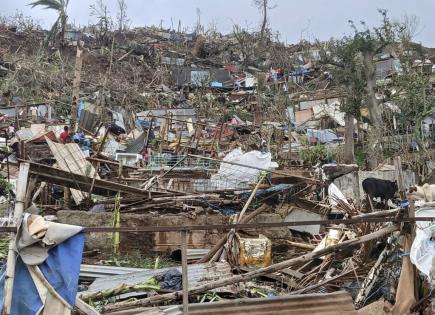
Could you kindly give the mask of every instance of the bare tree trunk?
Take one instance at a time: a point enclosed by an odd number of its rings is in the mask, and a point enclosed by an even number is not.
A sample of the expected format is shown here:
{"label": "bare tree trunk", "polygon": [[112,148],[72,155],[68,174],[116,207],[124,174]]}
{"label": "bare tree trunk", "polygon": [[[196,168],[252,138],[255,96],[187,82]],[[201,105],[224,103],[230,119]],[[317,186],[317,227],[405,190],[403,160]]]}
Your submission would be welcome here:
{"label": "bare tree trunk", "polygon": [[65,40],[64,38],[66,29],[67,17],[65,14],[66,13],[61,13],[62,15],[60,19],[61,21],[61,27],[60,40],[61,46],[64,46],[65,44]]}
{"label": "bare tree trunk", "polygon": [[354,163],[355,158],[354,157],[354,115],[350,114],[351,113],[346,113],[345,118],[345,136],[344,155],[344,159],[345,163],[350,164]]}
{"label": "bare tree trunk", "polygon": [[266,77],[263,73],[259,73],[257,76],[257,89],[256,102],[254,112],[254,125],[257,126],[261,126],[263,122],[263,102],[262,97],[264,88],[266,81]]}
{"label": "bare tree trunk", "polygon": [[369,117],[372,125],[381,128],[382,126],[382,112],[375,94],[376,92],[375,64],[373,63],[374,54],[370,52],[364,52],[363,57],[363,61],[365,74],[367,79],[367,83],[366,87],[367,91],[367,104],[369,112]]}
{"label": "bare tree trunk", "polygon": [[367,165],[370,170],[378,166],[378,157],[382,152],[382,148],[380,147],[382,138],[382,128],[383,124],[382,117],[382,111],[378,101],[376,98],[376,86],[375,65],[373,61],[374,56],[374,52],[363,52],[363,61],[365,74],[367,79],[367,83],[366,87],[367,91],[367,105],[369,112],[369,117],[371,122],[371,126],[368,132],[368,150]]}
{"label": "bare tree trunk", "polygon": [[263,41],[265,31],[267,24],[267,10],[268,0],[263,0],[263,20],[261,30],[261,38]]}

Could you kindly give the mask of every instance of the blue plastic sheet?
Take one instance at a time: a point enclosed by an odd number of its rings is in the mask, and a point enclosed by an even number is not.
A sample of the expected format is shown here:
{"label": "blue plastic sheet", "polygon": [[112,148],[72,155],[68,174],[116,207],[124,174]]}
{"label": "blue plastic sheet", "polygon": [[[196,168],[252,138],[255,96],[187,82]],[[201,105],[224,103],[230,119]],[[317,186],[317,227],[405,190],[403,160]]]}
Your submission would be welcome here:
{"label": "blue plastic sheet", "polygon": [[[75,306],[75,300],[77,292],[80,268],[82,258],[85,235],[81,232],[53,248],[49,251],[49,255],[45,262],[38,266],[41,271],[52,286],[71,306]],[[33,315],[42,307],[42,302],[40,298],[36,287],[26,266],[20,257],[18,257],[16,266],[11,315]],[[0,282],[0,309],[3,309],[3,292],[5,277],[5,267],[3,267]]]}

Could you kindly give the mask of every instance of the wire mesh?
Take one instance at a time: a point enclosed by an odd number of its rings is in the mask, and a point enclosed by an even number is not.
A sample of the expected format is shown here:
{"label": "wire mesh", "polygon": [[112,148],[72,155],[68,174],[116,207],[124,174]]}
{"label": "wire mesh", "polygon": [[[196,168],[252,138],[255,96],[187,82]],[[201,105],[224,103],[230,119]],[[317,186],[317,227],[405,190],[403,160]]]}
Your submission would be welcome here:
{"label": "wire mesh", "polygon": [[244,190],[250,188],[250,186],[258,181],[260,173],[258,169],[253,168],[249,166],[244,166],[234,165],[220,161],[216,161],[188,155],[178,155],[167,153],[157,154],[151,157],[148,163],[147,168],[151,170],[178,171],[200,171],[205,175],[201,178],[188,178],[189,185],[186,185],[186,181],[184,178],[184,190],[191,192],[205,192],[227,190]]}

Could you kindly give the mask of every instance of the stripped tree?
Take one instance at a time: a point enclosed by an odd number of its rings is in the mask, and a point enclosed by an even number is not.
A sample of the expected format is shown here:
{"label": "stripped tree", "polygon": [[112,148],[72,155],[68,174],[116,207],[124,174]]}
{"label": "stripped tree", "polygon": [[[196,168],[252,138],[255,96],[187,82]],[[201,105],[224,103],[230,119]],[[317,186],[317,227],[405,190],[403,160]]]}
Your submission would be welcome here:
{"label": "stripped tree", "polygon": [[261,39],[262,40],[264,39],[264,35],[267,27],[268,21],[268,10],[274,9],[277,5],[271,5],[270,0],[253,0],[253,5],[261,12],[262,16],[261,31],[260,29]]}

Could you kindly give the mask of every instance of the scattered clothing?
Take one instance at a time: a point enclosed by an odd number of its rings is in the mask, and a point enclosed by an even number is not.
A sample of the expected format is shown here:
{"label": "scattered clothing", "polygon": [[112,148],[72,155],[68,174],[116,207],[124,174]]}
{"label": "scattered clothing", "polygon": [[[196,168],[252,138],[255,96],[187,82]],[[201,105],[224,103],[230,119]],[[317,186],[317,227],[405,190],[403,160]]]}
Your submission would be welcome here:
{"label": "scattered clothing", "polygon": [[63,144],[67,143],[68,137],[69,139],[69,135],[68,131],[65,131],[65,129],[60,135],[60,139]]}

